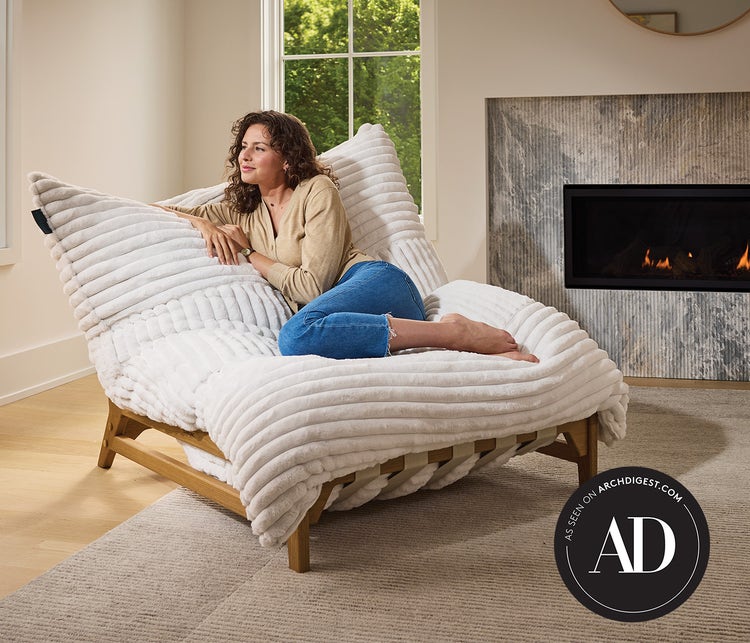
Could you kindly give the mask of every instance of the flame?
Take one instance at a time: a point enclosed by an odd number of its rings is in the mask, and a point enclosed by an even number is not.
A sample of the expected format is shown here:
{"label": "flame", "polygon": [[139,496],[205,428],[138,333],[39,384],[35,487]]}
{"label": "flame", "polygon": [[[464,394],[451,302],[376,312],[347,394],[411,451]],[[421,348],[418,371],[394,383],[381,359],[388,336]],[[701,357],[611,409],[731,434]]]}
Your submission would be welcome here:
{"label": "flame", "polygon": [[745,252],[737,265],[737,269],[743,269],[750,270],[750,259],[749,255],[750,251],[750,241],[746,246]]}
{"label": "flame", "polygon": [[642,263],[642,267],[655,267],[658,269],[662,269],[671,270],[671,266],[670,261],[668,256],[664,259],[656,262],[650,257],[650,248],[648,248]]}

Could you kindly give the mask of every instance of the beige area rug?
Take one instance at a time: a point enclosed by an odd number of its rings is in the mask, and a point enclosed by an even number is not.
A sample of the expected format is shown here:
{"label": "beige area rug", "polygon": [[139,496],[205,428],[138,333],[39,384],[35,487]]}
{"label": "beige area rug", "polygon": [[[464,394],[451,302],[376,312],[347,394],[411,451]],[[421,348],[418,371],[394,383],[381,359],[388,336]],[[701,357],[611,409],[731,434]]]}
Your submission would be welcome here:
{"label": "beige area rug", "polygon": [[572,597],[557,573],[553,548],[554,527],[563,506],[575,487],[575,466],[536,453],[516,458],[506,465],[478,472],[439,492],[423,491],[398,500],[371,503],[355,511],[327,514],[313,530],[312,572],[300,575],[287,569],[286,549],[261,549],[246,523],[185,490],[177,490],[12,595],[0,602],[0,641],[733,641],[750,641],[750,543],[748,538],[750,475],[750,391],[633,388],[628,438],[612,448],[601,447],[600,469],[636,465],[654,468],[680,480],[700,502],[711,530],[711,555],[706,575],[694,594],[673,613],[646,623],[618,623],[591,613]]}

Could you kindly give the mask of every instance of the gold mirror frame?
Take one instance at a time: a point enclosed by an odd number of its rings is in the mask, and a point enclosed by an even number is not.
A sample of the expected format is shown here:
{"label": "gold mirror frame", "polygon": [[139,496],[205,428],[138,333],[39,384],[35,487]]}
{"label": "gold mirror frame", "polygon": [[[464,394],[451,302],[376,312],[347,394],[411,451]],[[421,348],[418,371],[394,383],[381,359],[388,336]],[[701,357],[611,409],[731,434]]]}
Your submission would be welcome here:
{"label": "gold mirror frame", "polygon": [[[682,36],[697,35],[715,32],[737,22],[750,13],[750,0],[746,2],[747,8],[743,9],[739,14],[718,24],[706,24],[704,28],[687,31],[679,31],[680,25],[680,11],[672,11],[655,10],[651,12],[636,12],[632,9],[621,7],[623,0],[610,0],[611,4],[624,16],[636,24],[651,31],[662,34]],[[632,4],[639,7],[648,6],[648,1],[642,2]]]}

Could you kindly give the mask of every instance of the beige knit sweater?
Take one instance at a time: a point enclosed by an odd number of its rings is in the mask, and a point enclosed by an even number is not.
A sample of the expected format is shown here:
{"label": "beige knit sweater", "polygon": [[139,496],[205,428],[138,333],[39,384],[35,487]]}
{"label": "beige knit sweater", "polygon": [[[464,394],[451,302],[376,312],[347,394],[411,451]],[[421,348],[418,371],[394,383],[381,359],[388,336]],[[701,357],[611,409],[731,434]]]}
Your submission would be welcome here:
{"label": "beige knit sweater", "polygon": [[178,211],[205,218],[216,224],[237,224],[245,233],[252,248],[275,262],[268,273],[268,281],[280,291],[294,312],[333,286],[350,267],[357,263],[373,259],[352,246],[349,223],[337,188],[327,176],[319,175],[301,182],[294,191],[275,234],[270,214],[264,202],[250,214],[241,214],[231,209],[226,202],[192,207],[169,206]]}

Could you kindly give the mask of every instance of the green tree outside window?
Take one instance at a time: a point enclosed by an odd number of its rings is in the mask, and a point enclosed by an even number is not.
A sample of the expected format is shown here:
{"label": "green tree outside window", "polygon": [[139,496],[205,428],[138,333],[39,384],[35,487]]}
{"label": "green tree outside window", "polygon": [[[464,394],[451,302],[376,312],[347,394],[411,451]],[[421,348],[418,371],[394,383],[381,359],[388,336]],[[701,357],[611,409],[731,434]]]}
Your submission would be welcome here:
{"label": "green tree outside window", "polygon": [[323,151],[346,140],[363,123],[381,123],[394,142],[410,192],[419,207],[421,200],[421,166],[419,16],[419,0],[284,0],[284,110],[296,115],[306,123],[317,149]]}

